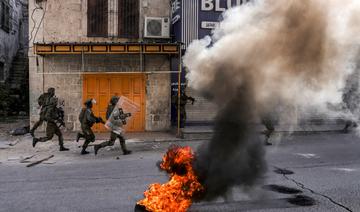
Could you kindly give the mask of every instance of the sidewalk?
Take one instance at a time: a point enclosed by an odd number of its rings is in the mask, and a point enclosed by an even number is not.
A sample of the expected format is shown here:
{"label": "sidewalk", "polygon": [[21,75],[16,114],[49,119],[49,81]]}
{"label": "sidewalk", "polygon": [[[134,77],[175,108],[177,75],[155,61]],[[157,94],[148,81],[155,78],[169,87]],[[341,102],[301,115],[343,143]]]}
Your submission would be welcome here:
{"label": "sidewalk", "polygon": [[[310,123],[302,124],[292,127],[289,125],[274,125],[275,130],[274,133],[277,134],[287,134],[298,135],[317,134],[326,133],[324,134],[339,133],[343,133],[343,129],[345,124],[341,122],[326,122],[321,124],[317,123]],[[190,126],[183,129],[184,135],[184,140],[201,139],[210,139],[214,131],[212,126]],[[263,132],[266,128],[261,124],[253,124],[253,129],[259,133]],[[349,132],[353,129],[349,128]]]}
{"label": "sidewalk", "polygon": [[[125,133],[126,142],[131,142],[129,143],[136,142],[155,142],[174,141],[181,141],[184,139],[178,138],[177,139],[176,135],[170,132],[144,132],[132,133],[128,132],[130,133]],[[76,139],[77,132],[67,131],[69,132],[63,132],[65,142],[66,141],[75,141]],[[110,137],[110,132],[105,132],[103,133],[95,133],[96,139],[98,141],[108,140]]]}
{"label": "sidewalk", "polygon": [[[115,146],[105,148],[99,156],[93,155],[93,147],[88,148],[92,154],[85,156],[80,156],[81,147],[83,140],[82,138],[79,143],[75,142],[77,132],[62,130],[65,140],[65,146],[71,149],[67,152],[59,152],[59,148],[56,135],[50,142],[40,143],[34,149],[32,146],[32,137],[28,134],[20,136],[12,136],[8,133],[10,130],[25,126],[29,121],[25,119],[20,120],[13,120],[9,122],[4,121],[0,123],[0,165],[19,165],[24,166],[30,162],[36,161],[54,155],[46,164],[60,164],[78,162],[86,162],[89,160],[102,160],[123,158],[127,156],[122,155],[117,141]],[[152,132],[130,133],[125,134],[127,144],[129,144],[130,149],[134,150],[136,157],[142,158],[142,155],[136,155],[139,149],[157,150],[161,144],[167,145],[178,142],[195,141],[202,141],[210,139],[213,135],[213,126],[189,126],[183,129],[184,135],[184,139],[176,138],[176,130],[165,132]],[[300,125],[293,129],[292,134],[324,133],[329,134],[340,133],[345,124],[340,123],[327,123],[323,124],[312,124]],[[110,133],[96,133],[96,141],[89,146],[92,146],[109,139]],[[289,126],[281,126],[275,125],[275,134],[290,134]],[[254,127],[259,133],[265,129],[263,125],[258,124],[254,124]],[[44,135],[44,132],[37,132],[34,134],[38,137]],[[24,161],[27,157],[28,159]]]}

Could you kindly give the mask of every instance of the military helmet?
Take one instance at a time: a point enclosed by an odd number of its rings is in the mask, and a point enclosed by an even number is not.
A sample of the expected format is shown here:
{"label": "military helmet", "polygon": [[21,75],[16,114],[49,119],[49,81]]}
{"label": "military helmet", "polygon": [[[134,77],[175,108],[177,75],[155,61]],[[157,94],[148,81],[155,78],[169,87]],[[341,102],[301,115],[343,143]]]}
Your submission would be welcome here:
{"label": "military helmet", "polygon": [[93,104],[93,99],[91,98],[92,99],[87,99],[84,103],[85,106],[89,108],[90,107],[91,108]]}
{"label": "military helmet", "polygon": [[51,96],[55,95],[55,88],[51,87],[49,88],[48,89],[48,93],[52,95]]}
{"label": "military helmet", "polygon": [[116,105],[119,100],[119,97],[117,96],[112,96],[111,100],[110,101],[111,105]]}

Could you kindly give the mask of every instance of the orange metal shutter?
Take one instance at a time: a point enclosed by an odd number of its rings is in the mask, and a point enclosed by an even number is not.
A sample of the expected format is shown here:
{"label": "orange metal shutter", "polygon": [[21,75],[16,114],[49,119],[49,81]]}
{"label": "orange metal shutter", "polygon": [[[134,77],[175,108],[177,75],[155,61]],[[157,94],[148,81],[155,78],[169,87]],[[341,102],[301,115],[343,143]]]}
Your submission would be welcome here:
{"label": "orange metal shutter", "polygon": [[[83,101],[89,98],[96,98],[97,103],[93,108],[94,114],[97,116],[101,116],[105,121],[106,115],[106,110],[109,103],[111,97],[114,95],[120,96],[123,95],[125,96],[139,105],[140,105],[140,112],[133,114],[132,118],[126,127],[126,130],[132,132],[137,132],[144,131],[145,127],[145,89],[144,74],[100,74],[98,75],[84,75],[83,92]],[[107,130],[100,124],[96,124],[93,129],[97,132],[103,132]]]}

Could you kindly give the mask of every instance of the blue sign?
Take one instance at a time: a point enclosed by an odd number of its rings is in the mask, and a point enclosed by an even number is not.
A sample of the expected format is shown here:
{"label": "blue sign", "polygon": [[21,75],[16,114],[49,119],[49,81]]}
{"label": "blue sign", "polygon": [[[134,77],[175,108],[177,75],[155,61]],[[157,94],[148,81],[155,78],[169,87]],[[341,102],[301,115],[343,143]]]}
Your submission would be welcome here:
{"label": "blue sign", "polygon": [[249,2],[249,0],[197,0],[199,1],[198,26],[199,30],[198,35],[198,39],[200,39],[206,36],[211,34],[211,31],[217,27],[222,19],[222,13],[228,9],[235,6],[241,5],[247,2]]}
{"label": "blue sign", "polygon": [[[222,18],[222,13],[232,7],[243,4],[250,0],[171,0],[171,16],[172,35],[175,40],[184,44],[183,53],[185,53],[187,45],[195,39],[200,39],[211,34],[211,31],[218,26]],[[178,73],[171,73],[171,96],[177,96],[178,88]],[[179,63],[178,58],[173,58],[171,61],[171,71],[178,71]],[[176,126],[177,111],[172,103],[171,116],[173,126]],[[181,80],[181,90],[185,87],[186,80],[185,75],[185,69],[182,67]]]}

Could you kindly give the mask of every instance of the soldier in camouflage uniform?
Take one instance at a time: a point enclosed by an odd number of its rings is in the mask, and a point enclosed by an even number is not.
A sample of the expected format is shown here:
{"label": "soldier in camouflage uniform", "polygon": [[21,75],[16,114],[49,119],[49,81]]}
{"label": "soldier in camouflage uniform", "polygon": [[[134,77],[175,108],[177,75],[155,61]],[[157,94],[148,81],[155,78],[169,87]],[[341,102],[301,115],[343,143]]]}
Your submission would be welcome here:
{"label": "soldier in camouflage uniform", "polygon": [[45,111],[47,104],[48,104],[51,97],[55,96],[55,88],[51,88],[53,87],[49,88],[47,93],[43,93],[38,99],[38,103],[41,109],[40,110],[40,118],[34,125],[30,131],[31,136],[34,137],[34,133],[37,128],[44,122],[45,115]]}
{"label": "soldier in camouflage uniform", "polygon": [[58,99],[54,96],[53,96],[48,100],[47,105],[44,114],[44,119],[47,123],[46,132],[46,136],[44,137],[38,138],[34,137],[32,144],[34,148],[38,142],[44,142],[48,141],[52,139],[54,135],[57,135],[59,141],[60,151],[68,151],[69,149],[64,147],[63,138],[62,132],[61,131],[57,124],[59,118],[58,107],[57,109]]}
{"label": "soldier in camouflage uniform", "polygon": [[261,122],[266,128],[266,130],[262,132],[265,136],[265,140],[264,141],[265,145],[271,145],[273,144],[269,142],[269,140],[271,136],[275,130],[273,123],[273,122],[270,117],[266,116],[264,116],[263,118],[262,116]]}
{"label": "soldier in camouflage uniform", "polygon": [[[119,97],[115,96],[113,96],[110,101],[109,106],[108,104],[106,115],[106,119],[110,119],[111,122],[118,126],[121,126],[126,124],[126,117],[128,117],[132,114],[124,114],[121,108],[117,111],[114,111],[116,106],[119,99]],[[107,146],[113,146],[117,138],[119,138],[120,144],[124,155],[132,154],[130,153],[133,151],[128,150],[126,147],[125,143],[125,139],[122,133],[111,131],[110,140],[94,146],[94,150],[95,156],[99,150],[100,149]],[[113,110],[114,112],[113,116],[110,115],[113,113]]]}
{"label": "soldier in camouflage uniform", "polygon": [[[185,108],[188,101],[191,101],[192,104],[194,104],[195,100],[193,97],[189,96],[187,96],[184,90],[185,89],[181,90],[180,101],[180,128],[184,128],[185,127],[186,115],[186,108]],[[174,105],[176,109],[177,111],[178,109],[178,99],[179,99],[177,95],[175,95],[171,98],[173,98]]]}
{"label": "soldier in camouflage uniform", "polygon": [[89,99],[84,103],[86,107],[82,109],[82,110],[79,116],[79,120],[81,124],[82,133],[85,137],[85,141],[82,147],[81,155],[88,154],[90,153],[86,150],[90,142],[94,142],[95,140],[95,136],[91,128],[95,123],[101,123],[105,124],[101,117],[97,117],[93,114],[92,109],[93,104],[95,103],[95,99]]}
{"label": "soldier in camouflage uniform", "polygon": [[[349,80],[348,79],[348,84],[350,84],[345,92],[344,90],[344,92],[342,97],[346,107],[346,110],[352,114],[358,114],[359,112],[359,110],[358,105],[360,101],[359,98],[360,98],[358,94],[359,92],[359,85]],[[346,121],[345,119],[345,125],[343,129],[344,134],[345,133],[348,133],[349,128],[354,128],[358,127],[358,125],[356,121],[351,119],[347,119]]]}

